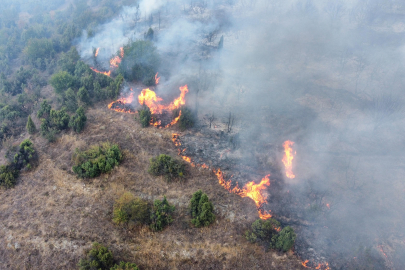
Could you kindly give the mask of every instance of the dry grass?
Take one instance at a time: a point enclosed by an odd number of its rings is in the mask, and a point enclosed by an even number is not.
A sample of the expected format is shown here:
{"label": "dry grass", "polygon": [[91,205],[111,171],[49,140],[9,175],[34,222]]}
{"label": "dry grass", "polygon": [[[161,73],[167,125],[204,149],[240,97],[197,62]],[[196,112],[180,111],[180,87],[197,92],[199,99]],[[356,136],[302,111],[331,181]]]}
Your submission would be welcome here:
{"label": "dry grass", "polygon": [[[293,256],[275,256],[270,252],[265,252],[261,247],[248,243],[242,236],[244,231],[258,216],[253,202],[230,193],[220,187],[215,177],[209,170],[189,167],[186,182],[167,183],[161,178],[153,177],[147,173],[150,158],[164,152],[176,157],[177,152],[171,141],[172,130],[161,130],[152,128],[142,129],[132,116],[109,111],[102,106],[88,111],[88,125],[82,134],[63,134],[54,144],[49,144],[41,137],[32,137],[40,158],[39,165],[33,170],[22,175],[14,189],[0,191],[0,253],[1,269],[75,269],[86,248],[91,246],[92,242],[97,241],[110,247],[118,259],[135,262],[143,269],[300,269],[300,262]],[[126,227],[115,226],[111,221],[113,203],[126,190],[151,202],[166,195],[170,203],[176,206],[174,223],[162,232],[154,233],[146,227],[130,229]],[[125,158],[122,164],[107,175],[102,175],[90,181],[77,179],[71,171],[71,155],[75,148],[84,148],[92,144],[107,140],[119,144],[124,151]],[[192,194],[199,189],[204,190],[214,203],[218,220],[208,228],[197,229],[191,226],[187,208]]]}

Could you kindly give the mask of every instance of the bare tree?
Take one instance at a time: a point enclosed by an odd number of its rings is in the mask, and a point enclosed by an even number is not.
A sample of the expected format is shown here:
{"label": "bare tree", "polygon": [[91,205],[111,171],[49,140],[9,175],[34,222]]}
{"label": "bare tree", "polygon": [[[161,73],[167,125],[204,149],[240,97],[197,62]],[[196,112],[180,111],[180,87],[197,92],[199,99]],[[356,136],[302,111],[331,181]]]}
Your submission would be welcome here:
{"label": "bare tree", "polygon": [[235,122],[235,118],[234,114],[231,113],[233,112],[229,112],[229,116],[227,118],[227,123],[226,121],[227,127],[227,131],[229,134],[232,130],[233,126]]}
{"label": "bare tree", "polygon": [[209,122],[209,126],[211,129],[212,124],[216,119],[216,118],[213,112],[212,112],[210,116],[208,118]]}

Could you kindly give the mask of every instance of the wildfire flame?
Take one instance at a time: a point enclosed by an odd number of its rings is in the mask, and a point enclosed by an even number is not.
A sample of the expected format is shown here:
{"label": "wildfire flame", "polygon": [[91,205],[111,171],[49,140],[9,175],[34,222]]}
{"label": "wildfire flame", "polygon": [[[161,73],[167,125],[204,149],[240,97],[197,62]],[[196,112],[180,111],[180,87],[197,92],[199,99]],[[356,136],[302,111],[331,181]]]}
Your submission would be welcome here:
{"label": "wildfire flame", "polygon": [[111,73],[111,71],[105,72],[100,71],[92,67],[90,67],[90,69],[97,73],[103,74],[110,77]]}
{"label": "wildfire flame", "polygon": [[295,178],[295,176],[292,171],[292,161],[294,158],[293,154],[292,153],[293,151],[291,147],[294,143],[294,142],[288,140],[286,141],[285,141],[283,145],[285,154],[282,160],[282,161],[284,164],[286,172],[286,176],[291,179]]}
{"label": "wildfire flame", "polygon": [[155,84],[157,85],[159,83],[160,77],[156,77],[158,76],[158,73],[156,73],[155,78]]}
{"label": "wildfire flame", "polygon": [[310,260],[306,260],[300,264],[306,268],[308,268],[320,270],[330,270],[329,264],[327,262],[323,263],[319,263],[315,268],[315,266],[309,267],[311,266],[307,266],[307,265],[309,261]]}
{"label": "wildfire flame", "polygon": [[[258,185],[253,181],[246,184],[243,188],[239,188],[238,184],[232,189],[232,180],[225,181],[223,172],[219,169],[213,171],[217,177],[220,185],[222,186],[230,192],[238,195],[242,197],[248,197],[252,199],[255,203],[259,213],[259,217],[264,220],[272,217],[270,213],[263,209],[263,205],[268,202],[266,201],[267,194],[265,190],[270,184],[270,174],[266,175]],[[192,158],[182,155],[185,149],[183,151],[179,149],[178,153],[182,158],[182,159],[191,164],[192,167],[196,167],[209,168],[206,164],[201,164],[203,165],[193,163]],[[176,147],[181,147],[181,142],[179,138],[179,134],[173,132],[172,136],[172,140]],[[278,231],[282,228],[274,228]]]}
{"label": "wildfire flame", "polygon": [[131,92],[129,96],[127,97],[123,97],[119,99],[118,100],[113,102],[108,105],[108,108],[116,111],[119,112],[129,113],[133,114],[136,113],[128,109],[123,109],[116,107],[112,108],[113,105],[116,104],[120,104],[124,105],[126,104],[130,104],[132,103],[134,98],[134,94],[131,88]]}
{"label": "wildfire flame", "polygon": [[259,213],[259,217],[264,220],[272,217],[270,213],[261,207],[267,202],[266,198],[267,194],[265,190],[270,184],[270,174],[264,177],[259,184],[254,183],[253,181],[246,184],[241,190],[237,184],[232,190],[231,188],[232,180],[226,181],[222,172],[219,168],[218,170],[213,170],[218,179],[220,185],[221,185],[230,192],[238,195],[242,197],[248,197],[252,199],[255,203]]}
{"label": "wildfire flame", "polygon": [[324,264],[318,264],[318,266],[314,269],[326,270],[330,270],[329,264],[327,262]]}
{"label": "wildfire flame", "polygon": [[95,57],[97,57],[99,53],[99,49],[101,48],[97,48],[95,53]]}
{"label": "wildfire flame", "polygon": [[179,115],[169,124],[164,127],[167,128],[176,124],[179,120],[181,116],[181,109],[179,112]]}
{"label": "wildfire flame", "polygon": [[120,55],[122,59],[124,56],[124,48],[122,47],[120,47]]}
{"label": "wildfire flame", "polygon": [[307,265],[307,263],[310,261],[308,260],[304,260],[306,261],[302,262],[302,266],[306,267],[304,268],[309,268]]}
{"label": "wildfire flame", "polygon": [[122,59],[124,56],[124,51],[123,47],[120,47],[120,56],[116,56],[111,59],[110,60],[110,67],[113,68],[118,68],[119,64],[121,63]]}
{"label": "wildfire flame", "polygon": [[118,56],[113,57],[110,61],[110,67],[113,68],[118,68],[118,66],[121,62],[121,58]]}
{"label": "wildfire flame", "polygon": [[140,104],[148,106],[150,109],[152,114],[161,114],[163,110],[171,111],[172,110],[179,108],[180,106],[185,104],[185,96],[187,92],[188,94],[188,89],[187,85],[184,86],[179,88],[181,92],[180,96],[173,101],[173,102],[168,105],[164,105],[158,104],[163,100],[159,97],[158,97],[154,91],[149,89],[150,88],[144,89],[143,89],[141,93],[138,97],[138,100]]}

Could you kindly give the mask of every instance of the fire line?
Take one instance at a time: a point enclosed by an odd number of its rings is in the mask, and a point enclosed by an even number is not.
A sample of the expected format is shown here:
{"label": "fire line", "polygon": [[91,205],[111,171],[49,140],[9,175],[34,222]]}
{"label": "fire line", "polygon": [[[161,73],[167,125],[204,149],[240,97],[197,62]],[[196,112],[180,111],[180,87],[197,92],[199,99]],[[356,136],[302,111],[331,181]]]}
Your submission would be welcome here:
{"label": "fire line", "polygon": [[283,145],[285,154],[282,160],[283,164],[284,163],[286,174],[287,177],[291,179],[295,178],[295,176],[292,171],[292,161],[294,158],[292,151],[293,152],[292,148],[291,148],[294,143],[294,142],[288,140],[286,141],[285,141]]}

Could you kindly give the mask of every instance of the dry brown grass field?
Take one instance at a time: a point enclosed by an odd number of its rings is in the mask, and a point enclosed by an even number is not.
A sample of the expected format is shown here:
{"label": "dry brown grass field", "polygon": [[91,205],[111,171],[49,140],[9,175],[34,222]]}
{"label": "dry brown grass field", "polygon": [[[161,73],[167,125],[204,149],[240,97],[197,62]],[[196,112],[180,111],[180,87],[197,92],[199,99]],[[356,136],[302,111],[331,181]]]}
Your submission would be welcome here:
{"label": "dry brown grass field", "polygon": [[[113,251],[115,258],[136,263],[142,269],[299,269],[303,268],[293,253],[281,254],[266,251],[260,246],[249,243],[242,234],[258,216],[253,201],[228,192],[219,185],[215,176],[210,170],[188,166],[185,181],[168,183],[162,178],[150,175],[147,171],[150,158],[162,153],[177,156],[177,151],[171,140],[171,134],[178,131],[171,129],[142,128],[132,115],[109,111],[103,103],[87,110],[88,122],[82,134],[62,133],[55,143],[49,143],[38,135],[30,136],[40,157],[36,167],[20,176],[15,187],[8,190],[0,190],[0,269],[77,269],[77,263],[87,249],[96,241],[107,246]],[[167,196],[168,201],[176,206],[173,223],[161,232],[155,233],[144,227],[132,228],[114,225],[111,220],[114,201],[126,190],[149,201]],[[72,171],[71,155],[76,148],[84,149],[88,146],[103,141],[118,143],[124,152],[124,161],[110,173],[91,180],[83,180],[76,177]],[[217,220],[210,227],[201,229],[192,227],[188,213],[188,204],[192,194],[199,189],[205,191],[214,204]],[[24,137],[14,138],[14,143],[19,143]],[[4,156],[4,147],[0,154]]]}

